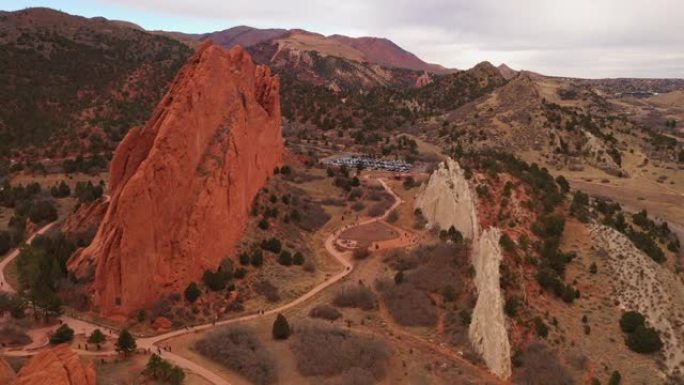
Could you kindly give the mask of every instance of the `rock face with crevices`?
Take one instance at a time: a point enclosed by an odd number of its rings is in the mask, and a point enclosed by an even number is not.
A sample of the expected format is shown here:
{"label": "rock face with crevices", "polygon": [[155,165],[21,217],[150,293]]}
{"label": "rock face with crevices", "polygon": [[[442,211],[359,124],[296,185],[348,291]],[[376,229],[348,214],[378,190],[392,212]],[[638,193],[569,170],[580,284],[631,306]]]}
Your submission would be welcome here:
{"label": "rock face with crevices", "polygon": [[119,145],[111,163],[109,189],[111,199],[104,218],[92,243],[69,259],[68,268],[80,280],[92,279],[92,301],[96,310],[108,317],[130,316],[141,309],[149,308],[164,295],[182,291],[190,282],[199,280],[206,269],[215,269],[221,260],[230,255],[245,229],[252,200],[281,161],[284,149],[280,125],[279,80],[264,66],[257,66],[241,47],[227,50],[206,41],[183,67],[146,125],[141,128],[133,128]]}
{"label": "rock face with crevices", "polygon": [[423,215],[430,224],[437,224],[442,229],[447,230],[452,226],[461,232],[465,238],[474,239],[478,223],[475,202],[463,169],[452,158],[447,158],[447,160],[439,164],[438,168],[433,172],[428,181],[421,189],[415,201],[415,207],[420,209]]}
{"label": "rock face with crevices", "polygon": [[96,377],[94,369],[92,365],[81,360],[77,354],[65,344],[41,352],[34,356],[19,372],[16,379],[11,385],[96,385]]}
{"label": "rock face with crevices", "polygon": [[510,345],[504,312],[504,300],[500,285],[500,272],[499,267],[503,257],[499,244],[501,232],[498,228],[492,227],[484,231],[474,245],[473,250],[472,262],[475,269],[475,283],[478,293],[477,301],[472,314],[472,319],[469,329],[469,338],[474,348],[483,358],[489,369],[498,376],[505,379],[511,377],[511,368]]}

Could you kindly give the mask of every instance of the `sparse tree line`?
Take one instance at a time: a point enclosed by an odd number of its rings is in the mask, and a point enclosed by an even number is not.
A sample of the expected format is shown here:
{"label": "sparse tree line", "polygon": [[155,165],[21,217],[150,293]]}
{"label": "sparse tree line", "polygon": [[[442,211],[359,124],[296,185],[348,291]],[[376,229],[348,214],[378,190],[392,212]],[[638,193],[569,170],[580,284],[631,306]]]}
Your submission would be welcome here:
{"label": "sparse tree line", "polygon": [[[603,224],[613,228],[626,235],[635,246],[656,262],[661,263],[666,260],[666,256],[660,244],[664,245],[670,252],[677,253],[681,247],[678,236],[670,230],[667,222],[663,221],[659,224],[649,218],[646,209],[629,216],[632,224],[629,223],[625,214],[618,203],[612,203],[599,198],[590,199],[588,195],[578,190],[574,194],[571,209],[571,214],[583,222],[588,222],[591,217],[598,219]],[[594,215],[589,211],[593,209]]]}

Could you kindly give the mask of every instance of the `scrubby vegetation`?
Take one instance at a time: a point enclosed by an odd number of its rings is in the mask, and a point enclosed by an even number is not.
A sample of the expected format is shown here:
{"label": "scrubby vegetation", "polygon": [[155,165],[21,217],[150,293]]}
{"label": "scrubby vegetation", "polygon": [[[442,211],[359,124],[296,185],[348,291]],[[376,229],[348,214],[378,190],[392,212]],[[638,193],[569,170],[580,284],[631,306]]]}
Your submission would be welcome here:
{"label": "scrubby vegetation", "polygon": [[652,353],[660,350],[663,346],[659,333],[656,329],[646,326],[646,319],[641,313],[634,311],[629,311],[622,314],[620,321],[620,326],[623,332],[627,333],[626,344],[630,349],[638,353]]}
{"label": "scrubby vegetation", "polygon": [[378,287],[381,291],[383,301],[393,319],[399,324],[405,326],[424,326],[428,327],[436,325],[438,316],[435,304],[426,292],[418,289],[411,283],[398,283],[394,282],[390,282],[378,283]]}
{"label": "scrubby vegetation", "polygon": [[539,342],[532,342],[524,351],[518,359],[520,360],[521,369],[515,375],[514,380],[516,384],[525,385],[547,385],[551,384],[558,385],[574,385],[575,382],[569,371],[561,364],[557,355],[551,348],[544,344]]}
{"label": "scrubby vegetation", "polygon": [[75,250],[75,245],[68,240],[63,234],[59,233],[53,236],[39,236],[35,238],[31,245],[24,248],[18,256],[17,263],[21,288],[25,293],[27,299],[30,303],[35,315],[42,314],[44,318],[58,314],[61,310],[62,300],[58,295],[59,287],[64,284],[67,276],[66,262]]}
{"label": "scrubby vegetation", "polygon": [[238,373],[257,385],[266,385],[276,383],[278,379],[276,361],[272,355],[262,344],[249,329],[237,327],[230,327],[210,333],[195,344],[195,349],[201,354]]}
{"label": "scrubby vegetation", "polygon": [[[0,73],[2,77],[0,92],[0,104],[12,107],[0,110],[0,120],[4,123],[0,129],[0,155],[15,149],[36,146],[47,146],[46,155],[61,155],[82,147],[82,139],[88,139],[89,151],[96,153],[108,147],[105,140],[116,143],[129,128],[145,121],[172,78],[191,52],[184,44],[172,39],[147,33],[136,29],[111,25],[102,27],[101,22],[89,21],[51,11],[60,23],[44,25],[35,23],[5,35],[0,43]],[[107,137],[91,134],[86,130],[91,125],[103,128]],[[81,112],[93,107],[93,117],[81,118]]]}
{"label": "scrubby vegetation", "polygon": [[340,375],[356,377],[361,377],[364,381],[374,383],[384,377],[388,360],[390,355],[390,351],[383,341],[375,338],[358,335],[343,329],[316,323],[308,323],[298,328],[291,346],[300,373],[305,376],[327,376]]}
{"label": "scrubby vegetation", "polygon": [[368,311],[376,309],[376,298],[372,291],[367,287],[361,284],[348,284],[337,291],[332,302],[335,306],[342,307],[348,307],[357,308]]}
{"label": "scrubby vegetation", "polygon": [[342,313],[340,311],[333,307],[325,304],[321,304],[316,306],[309,311],[309,317],[314,318],[318,318],[327,320],[332,321],[336,320],[342,317]]}
{"label": "scrubby vegetation", "polygon": [[67,324],[63,324],[51,335],[50,340],[50,344],[56,345],[59,344],[72,341],[74,336],[74,330],[70,328]]}
{"label": "scrubby vegetation", "polygon": [[670,230],[668,223],[664,221],[658,224],[653,220],[649,218],[646,209],[631,215],[631,225],[619,204],[607,202],[602,199],[596,198],[593,202],[593,208],[601,215],[603,224],[614,228],[628,237],[634,245],[656,262],[661,263],[666,260],[666,256],[661,245],[663,245],[669,250],[675,253],[680,251],[680,241],[675,233]]}
{"label": "scrubby vegetation", "polygon": [[185,378],[185,373],[180,367],[173,365],[156,354],[152,354],[142,374],[144,374],[157,381],[171,385],[181,385]]}
{"label": "scrubby vegetation", "polygon": [[291,333],[291,329],[289,324],[287,320],[283,315],[279,313],[276,318],[273,324],[272,329],[272,335],[274,339],[279,340],[283,340],[288,339]]}

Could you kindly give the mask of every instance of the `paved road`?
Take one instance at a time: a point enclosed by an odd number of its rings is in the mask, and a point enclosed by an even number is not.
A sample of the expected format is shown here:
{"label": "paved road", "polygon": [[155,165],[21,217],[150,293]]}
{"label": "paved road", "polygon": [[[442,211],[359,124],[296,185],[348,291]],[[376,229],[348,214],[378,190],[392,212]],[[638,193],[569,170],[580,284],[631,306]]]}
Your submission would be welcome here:
{"label": "paved road", "polygon": [[[137,346],[142,349],[148,349],[154,352],[157,348],[157,344],[166,340],[193,332],[210,329],[215,327],[243,322],[271,316],[283,312],[308,300],[320,292],[344,278],[354,270],[351,251],[339,251],[335,246],[335,240],[342,232],[350,228],[368,224],[386,219],[390,212],[399,206],[403,202],[382,179],[377,179],[385,190],[394,197],[395,201],[382,216],[372,218],[350,225],[345,226],[335,231],[326,238],[325,243],[326,250],[339,261],[343,268],[340,272],[324,281],[302,296],[288,303],[260,314],[258,313],[215,323],[210,323],[186,329],[181,329],[151,337],[137,339]],[[210,370],[192,361],[170,352],[162,351],[163,358],[179,366],[204,378],[215,385],[230,385],[232,384]],[[59,319],[74,329],[76,333],[90,334],[94,329],[101,329],[106,333],[111,332],[108,328],[89,322],[62,315]],[[3,352],[9,356],[27,356],[36,354],[36,349],[20,349]],[[116,353],[112,351],[94,351],[76,350],[81,355],[111,355]],[[18,248],[0,263],[2,269],[19,254]],[[3,283],[0,291],[16,292],[4,279],[4,275],[0,270],[0,277]],[[50,229],[54,222],[38,230],[36,235],[44,233]],[[27,240],[28,245],[33,241],[35,235]]]}

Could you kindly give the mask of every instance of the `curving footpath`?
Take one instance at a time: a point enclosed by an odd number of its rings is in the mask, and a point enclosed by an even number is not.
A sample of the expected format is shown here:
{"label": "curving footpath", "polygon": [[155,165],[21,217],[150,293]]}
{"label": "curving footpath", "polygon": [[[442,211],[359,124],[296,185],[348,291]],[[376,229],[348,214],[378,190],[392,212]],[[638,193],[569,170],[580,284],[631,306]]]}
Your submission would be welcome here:
{"label": "curving footpath", "polygon": [[[236,318],[192,327],[188,329],[181,329],[151,337],[140,338],[136,340],[138,348],[146,350],[155,351],[158,343],[193,332],[200,331],[222,326],[259,319],[283,312],[308,300],[325,289],[341,280],[352,272],[354,268],[351,251],[340,251],[335,246],[335,241],[342,232],[350,228],[368,224],[386,219],[390,212],[404,202],[382,179],[378,177],[378,181],[388,193],[392,195],[395,200],[394,204],[388,208],[382,216],[370,218],[360,222],[345,226],[335,231],[325,239],[325,250],[338,260],[344,269],[335,275],[328,278],[305,294],[290,302],[279,307],[261,313],[257,313]],[[190,360],[167,351],[162,351],[163,358],[188,371],[200,376],[215,385],[233,385],[210,370]],[[113,334],[115,331],[104,326],[67,316],[59,316],[60,320],[74,329],[76,333],[90,334],[94,329],[100,329],[107,333]],[[19,255],[20,250],[15,248],[0,264],[0,291],[13,293],[17,291],[9,285],[4,276],[4,268]],[[3,353],[8,356],[29,356],[37,353],[37,348],[6,351]],[[115,354],[115,351],[90,351],[74,349],[78,354],[90,356],[103,356]],[[27,240],[26,244],[31,244],[37,235],[45,234],[56,222],[52,222],[42,228]]]}

